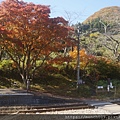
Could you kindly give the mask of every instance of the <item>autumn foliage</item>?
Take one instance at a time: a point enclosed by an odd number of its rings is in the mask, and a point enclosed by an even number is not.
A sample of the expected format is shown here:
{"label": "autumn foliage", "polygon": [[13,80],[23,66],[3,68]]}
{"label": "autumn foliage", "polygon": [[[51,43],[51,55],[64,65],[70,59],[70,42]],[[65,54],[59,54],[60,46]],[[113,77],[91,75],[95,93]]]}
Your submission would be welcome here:
{"label": "autumn foliage", "polygon": [[[85,49],[81,49],[80,52],[80,70],[85,72],[85,77],[86,76],[89,76],[89,79],[94,80],[94,82],[100,80],[98,79],[102,79],[107,80],[108,77],[112,78],[112,79],[116,77],[117,78],[119,78],[120,76],[120,72],[119,72],[120,70],[119,63],[114,62],[112,59],[109,59],[105,57],[98,57],[91,55],[87,54],[86,50]],[[75,46],[74,50],[69,52],[70,57],[74,58],[73,59],[71,62],[73,66],[74,65],[73,67],[77,67],[76,64],[77,64],[76,59],[77,61],[77,52],[78,52],[76,47]],[[81,77],[84,76],[84,74],[82,74]]]}
{"label": "autumn foliage", "polygon": [[[4,49],[12,60],[14,61],[14,66],[16,66],[17,67],[24,82],[30,76],[40,67],[48,60],[53,59],[53,58],[49,56],[53,53],[58,53],[58,50],[60,50],[67,46],[71,46],[72,42],[71,43],[71,38],[69,37],[70,29],[67,25],[67,21],[65,20],[61,17],[54,18],[50,18],[50,10],[49,6],[40,5],[36,5],[32,3],[27,3],[22,1],[14,0],[6,0],[0,4],[0,25],[2,26],[0,29],[0,34],[1,32],[0,39],[0,43],[4,48]],[[4,30],[8,32],[4,36],[2,32]],[[39,60],[40,60],[39,64],[37,64],[38,59]]]}
{"label": "autumn foliage", "polygon": [[[81,49],[80,52],[80,68],[83,69],[90,63],[94,63],[98,61],[96,59],[95,56],[91,55],[88,55],[85,49]],[[76,60],[78,56],[77,55],[77,51],[78,53],[77,48],[76,46],[74,49],[74,50],[69,52],[69,55],[74,59],[72,60]]]}

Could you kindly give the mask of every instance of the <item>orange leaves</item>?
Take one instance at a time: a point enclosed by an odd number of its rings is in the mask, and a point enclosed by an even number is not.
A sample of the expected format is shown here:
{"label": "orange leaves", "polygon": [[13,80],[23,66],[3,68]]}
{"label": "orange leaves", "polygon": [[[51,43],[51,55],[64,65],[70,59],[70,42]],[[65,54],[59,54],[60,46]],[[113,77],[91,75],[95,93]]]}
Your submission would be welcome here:
{"label": "orange leaves", "polygon": [[75,46],[74,51],[70,51],[69,53],[70,57],[74,58],[73,59],[77,58],[77,46],[76,48]]}
{"label": "orange leaves", "polygon": [[[85,49],[81,49],[83,50],[80,50],[80,58],[82,61],[86,58],[88,57],[86,53]],[[78,53],[77,48],[76,46],[74,49],[74,51],[70,51],[69,54],[72,58],[76,59],[77,57],[77,51]]]}
{"label": "orange leaves", "polygon": [[0,27],[0,35],[1,39],[4,33],[5,35],[7,31],[1,26]]}
{"label": "orange leaves", "polygon": [[0,32],[1,32],[5,30],[1,25],[0,28]]}
{"label": "orange leaves", "polygon": [[[6,51],[8,51],[11,58],[16,64],[19,69],[21,68],[21,69],[25,70],[27,65],[32,66],[33,64],[35,68],[36,62],[37,61],[48,61],[48,59],[50,63],[54,63],[61,64],[66,61],[68,61],[71,59],[67,58],[61,57],[58,51],[70,46],[73,44],[69,34],[71,29],[67,25],[68,22],[61,17],[53,18],[49,18],[50,10],[49,6],[41,5],[36,5],[32,3],[27,3],[22,1],[16,0],[7,0],[0,4],[0,24],[4,26],[5,30],[9,31],[9,33],[6,37],[4,43],[3,41],[2,45],[5,46]],[[56,58],[53,58],[49,55],[52,53],[57,53],[57,54]],[[1,29],[0,31],[2,31],[2,27]],[[33,71],[31,70],[29,69],[29,71]]]}
{"label": "orange leaves", "polygon": [[[85,49],[82,49],[78,52],[80,52],[80,63],[81,69],[85,67],[87,67],[85,66],[89,64],[87,63],[93,62],[91,63],[96,63],[97,61],[96,57],[95,57],[92,55],[88,55]],[[77,50],[77,46],[76,48],[75,46],[74,51],[70,51],[69,53],[70,57],[71,57],[75,60],[77,61],[77,55],[78,51]]]}
{"label": "orange leaves", "polygon": [[[33,76],[38,68],[45,66],[46,66],[46,62],[52,66],[52,64],[62,64],[71,60],[69,57],[62,57],[68,55],[62,55],[65,53],[60,53],[59,51],[64,49],[74,44],[70,36],[70,27],[67,26],[67,22],[64,18],[60,17],[54,18],[49,18],[50,10],[49,6],[41,5],[36,5],[32,3],[28,3],[18,0],[6,0],[0,4],[0,25],[4,26],[3,30],[2,26],[0,29],[0,33],[3,35],[5,29],[7,32],[4,40],[0,40],[3,42],[0,45],[4,47],[4,49],[8,54],[12,61],[14,61],[15,62],[11,65],[15,68],[17,68],[23,80],[29,78],[27,77]],[[53,71],[57,71],[57,70],[49,66],[48,66],[47,70]]]}

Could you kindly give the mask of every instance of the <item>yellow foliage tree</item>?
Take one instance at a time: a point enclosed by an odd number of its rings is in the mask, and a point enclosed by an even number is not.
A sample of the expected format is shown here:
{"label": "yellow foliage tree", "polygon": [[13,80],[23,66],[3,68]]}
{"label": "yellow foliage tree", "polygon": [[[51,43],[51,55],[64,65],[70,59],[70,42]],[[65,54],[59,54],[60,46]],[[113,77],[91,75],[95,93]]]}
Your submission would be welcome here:
{"label": "yellow foliage tree", "polygon": [[[80,52],[80,68],[83,69],[85,68],[88,63],[89,57],[87,54],[86,50],[85,49],[81,49]],[[74,60],[77,59],[77,54],[78,50],[77,52],[77,47],[75,47],[74,50],[69,52],[69,56],[73,58]]]}

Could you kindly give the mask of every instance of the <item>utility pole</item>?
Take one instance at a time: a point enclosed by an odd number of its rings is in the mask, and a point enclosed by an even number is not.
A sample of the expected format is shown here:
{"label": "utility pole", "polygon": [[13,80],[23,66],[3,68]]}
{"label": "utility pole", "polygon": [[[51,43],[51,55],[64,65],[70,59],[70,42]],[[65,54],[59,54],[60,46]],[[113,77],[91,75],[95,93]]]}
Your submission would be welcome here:
{"label": "utility pole", "polygon": [[79,88],[79,84],[82,84],[82,80],[80,78],[80,40],[81,28],[81,24],[79,24],[76,26],[75,33],[77,37],[77,88]]}

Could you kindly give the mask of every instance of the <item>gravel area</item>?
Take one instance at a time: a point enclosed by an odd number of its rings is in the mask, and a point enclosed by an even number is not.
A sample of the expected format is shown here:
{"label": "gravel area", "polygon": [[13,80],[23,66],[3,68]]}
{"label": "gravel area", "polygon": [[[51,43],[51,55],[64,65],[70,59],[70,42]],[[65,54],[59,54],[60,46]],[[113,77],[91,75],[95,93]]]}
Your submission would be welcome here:
{"label": "gravel area", "polygon": [[109,112],[109,111],[97,108],[93,108],[95,109],[82,109],[72,110],[60,111],[56,111],[41,113],[35,113],[38,114],[111,114],[111,112]]}

